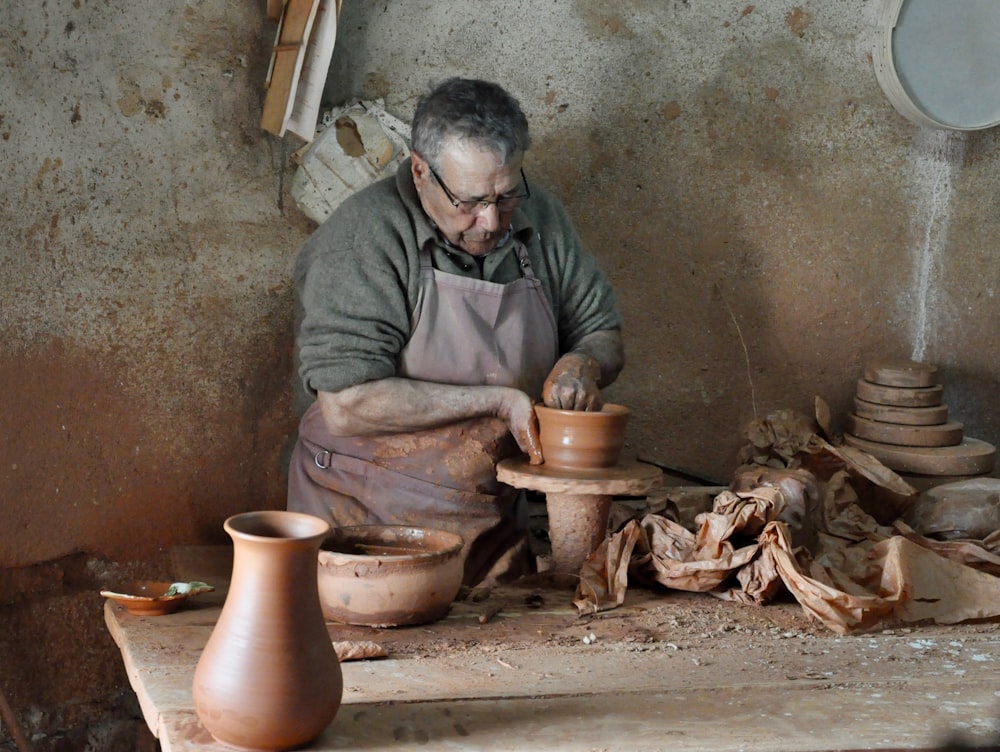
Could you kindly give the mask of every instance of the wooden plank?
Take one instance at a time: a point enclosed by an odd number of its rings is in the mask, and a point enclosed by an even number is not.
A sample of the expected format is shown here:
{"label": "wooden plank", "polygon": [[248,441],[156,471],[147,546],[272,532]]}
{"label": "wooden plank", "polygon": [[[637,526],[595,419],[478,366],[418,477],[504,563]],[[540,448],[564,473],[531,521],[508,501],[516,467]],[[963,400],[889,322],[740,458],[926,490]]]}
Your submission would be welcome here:
{"label": "wooden plank", "polygon": [[[495,589],[486,601],[458,601],[446,620],[418,627],[379,630],[328,624],[332,639],[372,639],[388,646],[389,659],[343,663],[344,702],[332,725],[308,748],[322,752],[352,749],[422,752],[427,749],[580,751],[599,749],[690,752],[708,749],[744,749],[748,752],[809,752],[839,749],[930,749],[942,740],[953,724],[984,739],[996,726],[995,679],[1000,653],[1000,636],[994,627],[896,629],[846,639],[811,627],[795,603],[757,608],[719,601],[708,595],[630,588],[622,608],[580,618],[572,605],[573,591],[544,590],[527,583]],[[190,697],[194,667],[222,606],[222,596],[209,592],[173,615],[137,618],[110,601],[104,606],[108,627],[119,646],[146,719],[165,752],[225,752],[201,726]],[[227,567],[227,548],[194,547],[174,557],[178,563],[204,561],[207,568],[185,571],[188,579],[212,580]],[[488,602],[502,607],[490,623],[480,623],[476,615]]]}
{"label": "wooden plank", "polygon": [[268,19],[274,21],[279,21],[284,7],[284,0],[267,0],[266,5],[266,14]]}
{"label": "wooden plank", "polygon": [[661,486],[663,474],[657,466],[632,460],[624,460],[614,467],[587,469],[571,469],[542,465],[531,465],[526,458],[512,458],[499,462],[497,469],[497,480],[515,487],[534,490],[546,493],[562,493],[596,495],[630,495],[641,496]]}
{"label": "wooden plank", "polygon": [[[592,752],[599,749],[626,752],[741,750],[748,752],[812,752],[859,749],[940,749],[950,724],[960,719],[976,733],[990,727],[996,698],[989,685],[968,686],[959,678],[897,681],[871,680],[846,684],[831,680],[803,680],[778,683],[751,683],[689,689],[674,689],[664,675],[665,684],[654,690],[550,697],[520,693],[514,697],[406,703],[399,702],[343,706],[329,728],[307,748],[320,752],[355,750],[382,752],[453,749],[468,752],[543,750],[550,752]],[[165,714],[161,743],[163,752],[225,752],[230,749],[210,740],[193,712]]]}
{"label": "wooden plank", "polygon": [[319,0],[287,0],[280,24],[278,39],[273,51],[270,71],[261,120],[261,128],[277,136],[283,135],[285,118],[294,84],[298,61],[304,53],[307,42],[306,32]]}

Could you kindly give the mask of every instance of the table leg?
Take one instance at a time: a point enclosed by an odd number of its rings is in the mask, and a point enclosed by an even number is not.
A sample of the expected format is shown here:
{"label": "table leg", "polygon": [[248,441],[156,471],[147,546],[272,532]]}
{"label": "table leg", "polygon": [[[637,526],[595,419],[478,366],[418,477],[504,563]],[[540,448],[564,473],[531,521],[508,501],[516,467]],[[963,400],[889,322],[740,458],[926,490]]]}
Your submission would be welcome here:
{"label": "table leg", "polygon": [[550,493],[546,494],[546,502],[550,541],[555,572],[561,574],[579,575],[582,564],[606,537],[608,520],[613,497],[609,495]]}

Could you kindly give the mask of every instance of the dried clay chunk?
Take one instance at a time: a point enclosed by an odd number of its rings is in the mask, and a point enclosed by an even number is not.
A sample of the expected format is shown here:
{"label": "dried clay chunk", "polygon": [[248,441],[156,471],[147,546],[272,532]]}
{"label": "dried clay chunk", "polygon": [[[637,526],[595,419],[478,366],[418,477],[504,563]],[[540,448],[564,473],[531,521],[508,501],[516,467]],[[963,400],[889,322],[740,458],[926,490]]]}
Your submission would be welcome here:
{"label": "dried clay chunk", "polygon": [[982,540],[1000,528],[1000,478],[976,478],[941,485],[924,492],[906,511],[903,519],[919,533],[945,539],[957,539],[962,538]]}
{"label": "dried clay chunk", "polygon": [[333,645],[339,662],[381,658],[389,656],[387,650],[380,644],[370,641],[333,641]]}
{"label": "dried clay chunk", "polygon": [[864,378],[870,382],[887,386],[904,387],[924,387],[933,386],[938,383],[938,366],[907,360],[872,360],[865,365]]}

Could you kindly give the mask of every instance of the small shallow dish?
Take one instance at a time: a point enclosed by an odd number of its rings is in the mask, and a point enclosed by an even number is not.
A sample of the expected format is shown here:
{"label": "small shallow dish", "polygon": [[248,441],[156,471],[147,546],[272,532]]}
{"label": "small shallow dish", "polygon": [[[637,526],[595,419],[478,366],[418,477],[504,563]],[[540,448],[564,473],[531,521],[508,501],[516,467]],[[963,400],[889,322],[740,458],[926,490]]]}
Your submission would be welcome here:
{"label": "small shallow dish", "polygon": [[158,616],[175,612],[187,599],[195,595],[214,590],[214,586],[201,582],[136,581],[127,583],[114,590],[107,589],[101,590],[101,595],[125,607],[129,613],[145,616]]}
{"label": "small shallow dish", "polygon": [[323,613],[328,620],[357,625],[388,627],[429,623],[442,618],[447,614],[461,586],[464,571],[463,538],[457,534],[437,529],[384,525],[363,525],[335,528],[322,545],[318,557],[318,586]]}

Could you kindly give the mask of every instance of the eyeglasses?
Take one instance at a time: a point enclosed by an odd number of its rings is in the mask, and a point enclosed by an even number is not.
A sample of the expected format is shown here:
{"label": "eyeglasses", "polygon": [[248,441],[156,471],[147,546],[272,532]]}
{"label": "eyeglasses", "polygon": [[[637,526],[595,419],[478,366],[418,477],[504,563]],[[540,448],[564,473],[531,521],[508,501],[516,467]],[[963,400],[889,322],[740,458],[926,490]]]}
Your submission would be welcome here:
{"label": "eyeglasses", "polygon": [[475,199],[463,200],[455,196],[428,162],[429,170],[444,192],[452,206],[465,214],[473,214],[481,210],[486,210],[492,205],[496,205],[499,213],[508,212],[518,207],[521,201],[531,196],[523,168],[519,169],[525,192],[512,196],[501,196],[493,201],[485,199]]}

